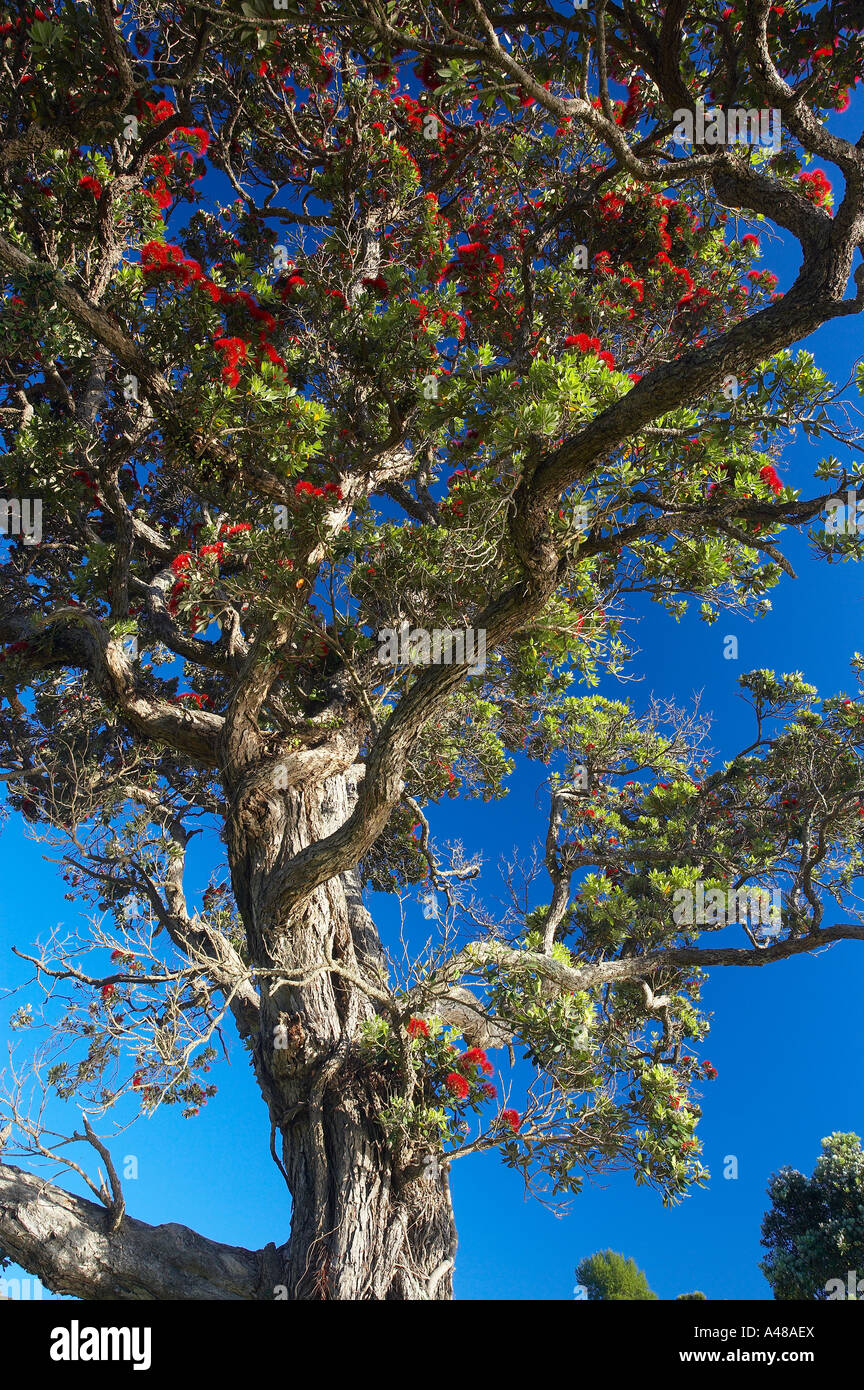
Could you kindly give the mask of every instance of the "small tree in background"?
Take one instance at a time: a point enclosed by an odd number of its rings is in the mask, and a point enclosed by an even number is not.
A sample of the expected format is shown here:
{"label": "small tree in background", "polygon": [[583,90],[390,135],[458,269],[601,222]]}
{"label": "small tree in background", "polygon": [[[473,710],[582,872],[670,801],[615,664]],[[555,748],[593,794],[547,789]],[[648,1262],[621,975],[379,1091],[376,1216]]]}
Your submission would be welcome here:
{"label": "small tree in background", "polygon": [[589,1301],[621,1301],[626,1300],[657,1301],[658,1296],[650,1287],[643,1271],[639,1269],[634,1260],[608,1248],[593,1254],[580,1261],[576,1271],[579,1282],[587,1288]]}
{"label": "small tree in background", "polygon": [[787,1166],[771,1177],[768,1190],[772,1208],[763,1217],[761,1242],[770,1252],[760,1266],[772,1288],[775,1300],[827,1300],[846,1296],[848,1271],[859,1271],[864,1278],[864,1155],[859,1137],[853,1133],[835,1133],[822,1140],[822,1151],[811,1178]]}

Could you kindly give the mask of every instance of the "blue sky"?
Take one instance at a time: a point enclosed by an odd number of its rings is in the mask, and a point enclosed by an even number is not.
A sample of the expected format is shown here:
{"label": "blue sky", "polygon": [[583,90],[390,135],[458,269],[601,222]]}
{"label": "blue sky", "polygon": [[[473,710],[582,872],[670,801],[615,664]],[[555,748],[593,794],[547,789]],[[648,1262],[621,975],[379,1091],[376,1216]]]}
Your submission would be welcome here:
{"label": "blue sky", "polygon": [[[864,1041],[858,1020],[857,993],[864,981],[864,950],[855,943],[840,943],[818,954],[757,970],[716,969],[703,991],[703,1006],[715,1019],[702,1051],[718,1067],[718,1080],[703,1086],[702,1157],[712,1174],[710,1185],[670,1210],[625,1172],[589,1187],[561,1217],[524,1197],[521,1180],[490,1155],[462,1160],[453,1165],[453,1192],[460,1237],[455,1286],[459,1299],[570,1299],[579,1258],[607,1245],[635,1258],[662,1299],[699,1287],[712,1299],[767,1299],[771,1293],[758,1268],[760,1223],[770,1173],[786,1163],[810,1172],[822,1137],[835,1130],[864,1131],[861,1081]],[[750,710],[739,697],[737,677],[754,666],[801,672],[826,695],[851,687],[848,659],[863,644],[862,572],[853,565],[828,565],[813,558],[805,541],[791,537],[783,543],[799,579],[784,578],[772,594],[773,611],[757,623],[723,616],[709,628],[690,615],[677,624],[651,604],[634,604],[631,632],[640,650],[628,674],[639,673],[639,683],[602,682],[602,694],[626,694],[640,708],[652,693],[686,702],[698,691],[713,720],[712,744],[721,759],[750,741]],[[140,1121],[113,1145],[115,1158],[136,1155],[140,1176],[126,1184],[129,1214],[152,1223],[179,1221],[217,1239],[254,1248],[289,1236],[289,1196],[268,1152],[268,1120],[241,1049],[232,1047],[232,1065],[213,1069],[220,1093],[193,1121],[180,1118],[179,1107]],[[77,906],[64,900],[64,886],[15,818],[3,831],[0,846],[4,890],[0,902],[0,981],[6,985],[23,979],[24,969],[8,955],[10,945],[25,949],[58,922],[73,923]],[[522,764],[511,777],[512,796],[487,806],[446,802],[431,816],[433,830],[486,855],[488,890],[497,895],[497,860],[545,833],[543,766]],[[837,381],[847,378],[858,349],[860,327],[854,318],[824,327],[810,341],[820,365]],[[779,471],[792,485],[810,491],[817,449],[803,441],[790,449]],[[763,263],[787,282],[797,262],[783,243],[765,243]],[[394,929],[393,903],[370,903],[389,941]],[[739,660],[723,659],[723,638],[738,636]],[[205,850],[196,863],[203,889],[211,862]],[[738,1179],[722,1176],[728,1155],[737,1159]],[[0,1003],[0,1044],[5,1052],[7,1007]],[[855,131],[851,113],[836,125]],[[73,1128],[78,1116],[68,1111],[65,1124]]]}

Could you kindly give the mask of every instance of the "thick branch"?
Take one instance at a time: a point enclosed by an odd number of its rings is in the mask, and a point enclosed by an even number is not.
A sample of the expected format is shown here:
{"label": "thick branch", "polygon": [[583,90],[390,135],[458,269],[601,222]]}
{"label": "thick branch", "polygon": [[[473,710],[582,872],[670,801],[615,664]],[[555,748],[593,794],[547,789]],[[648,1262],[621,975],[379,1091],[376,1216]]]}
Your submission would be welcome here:
{"label": "thick branch", "polygon": [[437,990],[445,998],[450,994],[449,983],[469,973],[476,973],[489,963],[503,969],[535,972],[567,991],[578,991],[631,980],[642,980],[663,968],[702,968],[710,966],[760,966],[812,951],[842,940],[864,940],[864,924],[843,924],[760,948],[671,947],[636,956],[570,966],[543,954],[518,949],[496,941],[474,942],[446,962],[422,988],[423,996],[433,1000]]}
{"label": "thick branch", "polygon": [[278,1263],[274,1247],[257,1252],[212,1241],[175,1222],[155,1227],[125,1216],[117,1234],[110,1235],[111,1216],[104,1208],[67,1192],[16,1167],[0,1164],[0,1249],[52,1290],[85,1300],[158,1301],[252,1300],[273,1297],[273,1284],[279,1282],[272,1266]]}

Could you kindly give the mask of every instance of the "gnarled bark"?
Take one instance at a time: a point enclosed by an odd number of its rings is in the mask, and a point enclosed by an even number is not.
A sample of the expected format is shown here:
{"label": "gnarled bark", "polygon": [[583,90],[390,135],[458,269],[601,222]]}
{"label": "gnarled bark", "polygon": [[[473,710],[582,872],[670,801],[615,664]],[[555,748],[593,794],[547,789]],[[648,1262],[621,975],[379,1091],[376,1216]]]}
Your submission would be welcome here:
{"label": "gnarled bark", "polygon": [[119,1230],[111,1234],[109,1211],[13,1166],[0,1164],[0,1250],[40,1279],[51,1291],[90,1301],[250,1300],[273,1297],[272,1287],[278,1276],[279,1256],[273,1245],[257,1252],[212,1241],[177,1223],[153,1226],[125,1216]]}
{"label": "gnarled bark", "polygon": [[272,974],[273,987],[262,990],[261,1025],[255,1048],[256,1070],[274,1128],[281,1136],[281,1164],[292,1198],[292,1225],[279,1297],[294,1299],[405,1299],[450,1297],[455,1234],[446,1175],[430,1153],[405,1157],[393,1151],[380,1115],[389,1095],[386,1081],[358,1057],[360,1027],[387,998],[384,955],[370,916],[363,907],[355,875],[334,878],[316,888],[287,919],[279,912],[279,866],[345,823],[357,801],[357,769],[312,785],[268,788],[257,778],[253,795],[232,798],[228,838],[229,862],[257,967]]}

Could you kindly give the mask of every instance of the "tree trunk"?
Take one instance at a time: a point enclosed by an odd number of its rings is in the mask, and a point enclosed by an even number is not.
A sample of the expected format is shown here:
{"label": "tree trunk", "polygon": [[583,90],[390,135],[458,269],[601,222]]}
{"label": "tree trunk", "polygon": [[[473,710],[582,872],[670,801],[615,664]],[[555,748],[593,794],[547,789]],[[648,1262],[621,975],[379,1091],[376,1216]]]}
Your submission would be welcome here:
{"label": "tree trunk", "polygon": [[284,1152],[293,1205],[291,1236],[285,1252],[284,1284],[273,1296],[294,1299],[369,1300],[451,1298],[455,1232],[445,1173],[433,1158],[425,1169],[401,1176],[396,1173],[378,1132],[374,1115],[360,1114],[355,1100],[334,1095],[314,1122],[303,1124],[301,1133],[286,1134]]}
{"label": "tree trunk", "polygon": [[386,962],[378,935],[362,904],[357,878],[349,873],[318,887],[291,921],[279,921],[270,908],[281,866],[301,850],[327,836],[346,820],[357,798],[356,770],[318,782],[274,791],[257,779],[254,793],[232,797],[228,829],[229,863],[254,962],[260,970],[274,972],[272,987],[261,981],[261,1029],[255,1044],[255,1070],[269,1108],[274,1134],[281,1134],[281,1165],[292,1199],[291,1237],[283,1254],[283,1273],[272,1297],[283,1299],[443,1299],[451,1297],[455,1234],[446,1172],[430,1151],[395,1152],[380,1116],[393,1086],[359,1045],[361,1025],[374,1016],[376,1005],[359,982],[381,990],[386,980]]}

